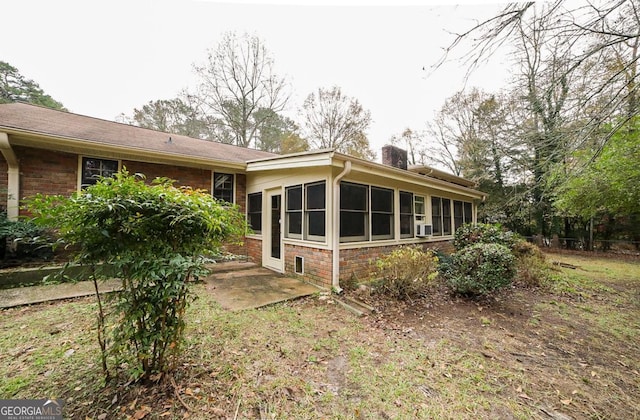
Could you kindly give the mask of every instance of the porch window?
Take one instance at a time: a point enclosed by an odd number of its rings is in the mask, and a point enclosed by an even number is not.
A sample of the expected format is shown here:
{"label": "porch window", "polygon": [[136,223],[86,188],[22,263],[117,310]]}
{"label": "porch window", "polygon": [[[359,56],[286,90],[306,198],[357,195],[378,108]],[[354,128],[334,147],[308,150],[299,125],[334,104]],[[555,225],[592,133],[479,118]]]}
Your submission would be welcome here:
{"label": "porch window", "polygon": [[285,191],[286,197],[285,224],[285,236],[289,238],[302,239],[302,204],[303,200],[302,193],[302,185],[295,185],[297,186],[287,187]]}
{"label": "porch window", "polygon": [[306,226],[305,231],[305,239],[317,241],[323,241],[325,237],[326,224],[325,220],[326,208],[326,186],[324,181],[319,183],[309,184],[305,186],[306,203],[305,210],[305,222]]}
{"label": "porch window", "polygon": [[467,224],[472,223],[473,219],[473,215],[472,204],[471,202],[463,202],[464,219],[464,224]]}
{"label": "porch window", "polygon": [[453,201],[454,209],[454,229],[456,230],[464,224],[471,223],[472,221],[472,203],[459,201]]}
{"label": "porch window", "polygon": [[447,236],[452,234],[451,200],[449,199],[437,197],[432,197],[431,201],[432,205],[432,214],[433,236]]}
{"label": "porch window", "polygon": [[312,241],[324,241],[326,229],[326,182],[322,182],[286,187],[285,234],[286,238],[300,239],[304,239]]}
{"label": "porch window", "polygon": [[248,194],[248,203],[247,216],[248,222],[251,228],[256,234],[260,234],[262,230],[262,192],[258,193]]}
{"label": "porch window", "polygon": [[82,157],[81,189],[96,184],[101,177],[111,177],[118,171],[119,163],[117,160],[111,160],[86,157]]}
{"label": "porch window", "polygon": [[394,190],[375,187],[371,187],[371,231],[373,240],[388,239],[393,238],[394,200]]}
{"label": "porch window", "polygon": [[442,216],[443,236],[452,235],[452,230],[451,221],[452,223],[451,214],[451,199],[442,198]]}
{"label": "porch window", "polygon": [[413,237],[414,225],[414,216],[413,212],[414,206],[414,197],[412,193],[400,191],[399,195],[400,201],[400,238],[408,238]]}
{"label": "porch window", "polygon": [[340,238],[342,242],[363,241],[368,239],[368,186],[342,182],[340,185]]}
{"label": "porch window", "polygon": [[442,221],[441,214],[442,210],[441,203],[442,199],[438,197],[431,197],[432,215],[432,223],[433,229],[432,227],[433,236],[442,236]]}
{"label": "porch window", "polygon": [[218,173],[214,173],[213,195],[216,199],[224,201],[230,203],[234,202],[234,174]]}
{"label": "porch window", "polygon": [[414,196],[414,204],[415,222],[418,223],[425,223],[425,218],[426,220],[425,213],[426,215],[425,199],[423,196]]}

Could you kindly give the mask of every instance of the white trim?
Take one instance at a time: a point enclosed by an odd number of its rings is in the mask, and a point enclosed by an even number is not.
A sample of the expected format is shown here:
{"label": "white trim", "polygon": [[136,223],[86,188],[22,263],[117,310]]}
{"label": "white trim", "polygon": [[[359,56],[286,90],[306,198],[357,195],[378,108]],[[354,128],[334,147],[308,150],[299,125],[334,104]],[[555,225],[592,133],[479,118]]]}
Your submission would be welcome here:
{"label": "white trim", "polygon": [[19,214],[20,175],[19,162],[9,142],[8,134],[0,131],[0,151],[7,163],[7,200],[6,205],[7,219],[13,221],[18,220]]}

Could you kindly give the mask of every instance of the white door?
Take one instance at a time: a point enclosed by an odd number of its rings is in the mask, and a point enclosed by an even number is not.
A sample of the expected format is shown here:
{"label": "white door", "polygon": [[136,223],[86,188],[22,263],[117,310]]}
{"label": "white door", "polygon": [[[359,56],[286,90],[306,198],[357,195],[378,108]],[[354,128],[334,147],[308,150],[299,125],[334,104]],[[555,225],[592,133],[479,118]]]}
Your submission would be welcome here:
{"label": "white door", "polygon": [[282,241],[282,198],[281,189],[266,193],[267,202],[266,228],[263,234],[263,266],[280,272],[284,272]]}

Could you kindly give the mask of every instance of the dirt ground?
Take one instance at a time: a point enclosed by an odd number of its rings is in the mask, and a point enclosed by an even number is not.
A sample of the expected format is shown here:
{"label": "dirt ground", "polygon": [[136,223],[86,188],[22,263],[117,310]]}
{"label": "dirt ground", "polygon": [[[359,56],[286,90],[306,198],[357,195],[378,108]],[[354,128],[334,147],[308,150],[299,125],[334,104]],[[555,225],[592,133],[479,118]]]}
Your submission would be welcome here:
{"label": "dirt ground", "polygon": [[[185,361],[175,376],[175,382],[159,386],[136,384],[103,387],[97,379],[82,392],[74,383],[53,385],[59,396],[69,400],[70,418],[119,418],[348,418],[460,418],[621,419],[640,418],[640,259],[631,257],[620,260],[573,255],[551,254],[548,259],[574,267],[561,269],[568,279],[549,288],[512,288],[489,298],[472,300],[454,297],[444,288],[435,289],[428,297],[410,302],[392,301],[364,290],[348,293],[376,308],[375,313],[357,318],[335,303],[329,295],[317,295],[257,310],[234,314],[218,310],[205,299],[198,299],[192,308]],[[23,323],[37,307],[4,312],[19,323]],[[44,383],[35,382],[9,397],[25,396]],[[98,374],[97,366],[75,375]],[[2,333],[9,323],[0,322]]]}

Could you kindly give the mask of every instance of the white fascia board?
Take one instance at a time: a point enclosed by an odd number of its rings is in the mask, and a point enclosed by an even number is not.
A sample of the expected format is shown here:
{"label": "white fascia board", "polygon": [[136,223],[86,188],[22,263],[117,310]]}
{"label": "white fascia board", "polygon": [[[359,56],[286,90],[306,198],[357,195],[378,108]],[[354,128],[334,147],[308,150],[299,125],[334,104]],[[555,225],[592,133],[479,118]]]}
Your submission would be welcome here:
{"label": "white fascia board", "polygon": [[402,169],[392,167],[372,162],[368,162],[358,159],[348,159],[352,161],[352,172],[359,172],[390,179],[397,181],[410,183],[419,186],[456,194],[463,195],[477,199],[481,199],[488,194],[470,188],[454,184],[449,182],[431,178]]}
{"label": "white fascia board", "polygon": [[329,166],[333,164],[333,152],[325,152],[324,153],[312,154],[304,154],[293,156],[285,156],[248,162],[246,170],[248,172],[253,172],[273,170],[284,169],[304,168],[309,167]]}

